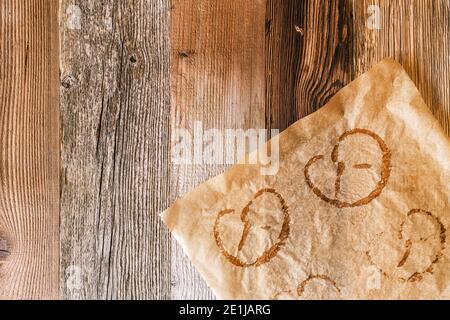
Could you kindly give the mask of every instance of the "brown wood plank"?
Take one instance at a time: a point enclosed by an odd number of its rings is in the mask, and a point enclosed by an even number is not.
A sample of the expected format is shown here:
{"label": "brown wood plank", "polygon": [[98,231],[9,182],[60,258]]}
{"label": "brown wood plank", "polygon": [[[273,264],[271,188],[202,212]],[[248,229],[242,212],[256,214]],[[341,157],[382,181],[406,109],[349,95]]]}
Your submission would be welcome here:
{"label": "brown wood plank", "polygon": [[286,0],[267,0],[266,34],[267,98],[266,107],[267,127],[283,130],[301,118],[315,111],[327,103],[332,96],[351,80],[351,38],[350,3],[346,0],[316,0],[308,1]]}
{"label": "brown wood plank", "polygon": [[169,85],[169,0],[104,1],[63,0],[60,19],[61,39],[61,77],[62,143],[61,266],[62,298],[91,299],[155,299],[170,297],[170,239],[167,229],[160,221],[158,214],[168,206],[170,98]]}
{"label": "brown wood plank", "polygon": [[58,66],[58,2],[49,0],[1,0],[0,5],[0,299],[57,299],[59,290],[59,149]]}
{"label": "brown wood plank", "polygon": [[[172,129],[185,128],[193,132],[194,121],[201,121],[205,129],[215,128],[220,130],[232,128],[244,129],[265,127],[264,103],[265,97],[265,50],[264,27],[266,2],[262,0],[232,0],[228,1],[206,0],[174,0],[172,10],[172,67],[171,71],[172,97]],[[180,247],[174,242],[172,248],[172,298],[193,299],[211,299],[213,295],[185,256]],[[172,189],[172,200],[188,192],[204,181],[224,171],[227,165],[173,166],[171,173]]]}
{"label": "brown wood plank", "polygon": [[[446,0],[380,0],[376,1],[368,0],[352,0],[354,15],[354,43],[355,47],[354,60],[354,77],[369,69],[374,64],[386,57],[394,58],[403,65],[418,87],[426,102],[449,136],[450,134],[450,45],[450,2]],[[367,22],[375,11],[369,11],[369,4],[378,6],[380,14],[380,29],[367,28]]]}

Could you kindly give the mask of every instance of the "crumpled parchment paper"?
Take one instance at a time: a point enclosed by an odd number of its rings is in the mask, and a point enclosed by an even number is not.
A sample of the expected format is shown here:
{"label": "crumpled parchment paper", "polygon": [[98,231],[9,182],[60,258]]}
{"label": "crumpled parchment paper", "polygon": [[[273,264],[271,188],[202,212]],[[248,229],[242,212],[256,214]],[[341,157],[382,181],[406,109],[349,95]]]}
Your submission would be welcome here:
{"label": "crumpled parchment paper", "polygon": [[393,60],[385,60],[343,89],[320,110],[296,123],[280,135],[280,169],[275,176],[261,176],[259,165],[236,165],[225,173],[201,185],[162,214],[162,218],[208,284],[219,299],[450,299],[450,238],[450,142],[424,102],[415,86],[401,66]]}

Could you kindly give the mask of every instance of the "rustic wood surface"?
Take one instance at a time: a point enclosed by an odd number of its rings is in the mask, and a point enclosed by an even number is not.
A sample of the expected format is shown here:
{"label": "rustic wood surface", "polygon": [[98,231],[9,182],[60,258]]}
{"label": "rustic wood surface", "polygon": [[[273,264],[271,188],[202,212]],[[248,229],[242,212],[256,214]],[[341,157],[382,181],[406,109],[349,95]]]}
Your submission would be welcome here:
{"label": "rustic wood surface", "polygon": [[[265,108],[264,121],[268,129],[285,129],[296,121],[320,108],[340,89],[379,61],[386,57],[393,57],[403,64],[422,92],[426,101],[448,134],[450,121],[449,65],[450,61],[450,13],[449,2],[445,0],[427,1],[389,1],[329,0],[325,1],[267,0],[265,17]],[[196,7],[190,3],[183,12],[172,16],[173,31],[172,36],[174,63],[176,67],[172,69],[172,116],[177,120],[176,124],[188,128],[195,119],[214,124],[216,129],[226,127],[228,118],[223,116],[224,112],[231,115],[236,125],[249,108],[244,102],[237,106],[229,103],[216,110],[208,108],[209,102],[226,98],[223,85],[215,90],[202,91],[205,77],[199,76],[205,68],[203,64],[196,64],[196,55],[187,57],[183,54],[176,60],[179,53],[179,41],[186,38],[195,43],[195,48],[220,48],[222,42],[215,37],[202,37],[198,35],[199,27],[186,17],[196,11],[188,8]],[[183,272],[182,294],[174,296],[181,298],[210,298],[210,292],[188,278],[196,273],[188,263],[182,262]],[[180,195],[217,173],[214,169],[201,167],[176,173],[177,181],[183,181],[186,188]],[[234,32],[225,26],[222,20],[215,25],[215,21],[203,20],[204,28],[220,28],[232,37]],[[246,19],[234,15],[234,21],[242,21],[241,31],[235,31],[237,36],[251,32],[245,26]],[[235,78],[235,87],[244,87],[249,83],[243,78]],[[172,256],[172,266],[186,259],[181,256]],[[246,46],[260,42],[257,33]],[[373,16],[374,10],[370,5],[379,5],[379,16]],[[220,77],[213,71],[216,81],[228,78],[223,72]],[[215,62],[222,66],[221,57],[210,56]],[[208,8],[211,1],[196,2],[199,8],[203,3]],[[244,59],[240,71],[250,64]],[[258,18],[261,7],[250,19]],[[240,123],[242,128],[247,128],[251,123]],[[188,52],[191,47],[187,45],[181,49]],[[253,24],[259,27],[261,23],[256,19]],[[200,103],[194,98],[202,94]],[[241,1],[240,6],[244,8],[246,1]],[[234,2],[230,1],[226,7],[231,7]],[[374,25],[379,20],[380,28]],[[256,83],[253,90],[259,91]],[[183,64],[177,60],[187,60]],[[258,128],[259,121],[254,124]],[[188,292],[195,292],[194,296]]]}
{"label": "rustic wood surface", "polygon": [[33,0],[27,1],[1,0],[0,5],[0,203],[0,299],[58,299],[59,283],[59,156],[58,59],[58,3],[48,0]]}
{"label": "rustic wood surface", "polygon": [[[192,134],[195,121],[201,121],[205,130],[211,128],[219,129],[238,128],[264,128],[265,63],[264,56],[265,1],[259,1],[174,0],[172,8],[172,65],[171,72],[172,94],[172,128],[188,128]],[[206,299],[215,297],[187,259],[179,245],[174,241],[172,245],[172,299]],[[201,183],[224,171],[225,165],[172,166],[171,176],[172,188],[172,199],[187,193]]]}
{"label": "rustic wood surface", "polygon": [[266,120],[268,128],[285,129],[301,118],[312,113],[327,103],[332,96],[351,80],[350,52],[351,38],[350,29],[351,25],[349,3],[344,0],[315,0],[307,1],[285,0],[268,0],[267,4],[266,23],[266,61],[267,71]]}
{"label": "rustic wood surface", "polygon": [[[58,30],[56,0],[5,0],[0,2],[0,144],[0,297],[27,298],[58,297],[57,273],[60,278],[60,297],[66,299],[154,299],[213,299],[213,295],[157,216],[177,198],[226,169],[226,165],[176,166],[171,161],[171,133],[177,128],[187,128],[192,132],[195,121],[201,121],[205,129],[250,128],[284,129],[324,105],[337,91],[385,57],[393,57],[405,67],[446,132],[450,135],[450,6],[449,0],[255,0],[148,0],[95,2],[84,0],[61,0],[59,23],[60,45],[60,84],[55,82]],[[58,90],[61,98],[61,166],[58,180]],[[61,264],[58,272],[58,201],[60,197]],[[57,194],[59,180],[61,184],[61,197]]]}
{"label": "rustic wood surface", "polygon": [[62,170],[61,175],[61,297],[67,299],[170,299],[170,237],[157,215],[169,205],[169,136],[170,132],[169,49],[169,2],[164,0],[140,1],[105,1],[63,0],[60,19],[61,51]]}
{"label": "rustic wood surface", "polygon": [[[446,132],[450,137],[450,1],[446,0],[384,0],[380,1],[358,0],[352,0],[354,33],[353,76],[359,75],[370,69],[372,65],[386,57],[392,57],[402,64],[415,83],[428,105]],[[369,6],[374,4],[380,8],[380,29],[367,28],[367,17],[372,15]]]}

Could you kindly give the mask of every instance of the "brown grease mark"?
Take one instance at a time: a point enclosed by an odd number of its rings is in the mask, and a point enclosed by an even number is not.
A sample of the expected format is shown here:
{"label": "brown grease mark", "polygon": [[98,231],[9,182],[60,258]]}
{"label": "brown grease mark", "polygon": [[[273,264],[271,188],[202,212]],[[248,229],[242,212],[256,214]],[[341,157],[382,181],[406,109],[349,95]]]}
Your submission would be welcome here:
{"label": "brown grease mark", "polygon": [[[300,283],[297,288],[297,294],[300,299],[304,293],[306,286],[311,282],[315,280],[325,282],[330,285],[334,287],[334,288],[339,294],[341,293],[341,289],[337,286],[336,282],[329,277],[324,275],[311,275],[305,280]],[[284,290],[277,293],[273,296],[271,300],[278,300],[281,295],[284,294],[293,294],[293,290]]]}
{"label": "brown grease mark", "polygon": [[[304,173],[307,184],[314,194],[326,202],[336,207],[341,208],[357,207],[369,204],[369,203],[380,195],[386,185],[391,173],[391,153],[383,139],[373,132],[366,129],[355,129],[346,132],[338,139],[338,143],[334,147],[331,156],[331,160],[336,163],[338,163],[336,184],[335,182],[336,199],[332,199],[328,197],[317,187],[314,184],[309,173],[312,166],[317,162],[324,159],[323,155],[316,156],[309,160],[304,169]],[[377,184],[375,189],[366,197],[352,203],[341,201],[337,199],[337,194],[340,192],[341,178],[345,169],[345,165],[343,166],[338,160],[340,143],[350,136],[360,134],[369,136],[377,142],[383,155],[382,157],[381,176],[380,180]]]}
{"label": "brown grease mark", "polygon": [[262,226],[261,229],[266,230],[266,231],[271,230],[272,226],[268,225],[264,225],[266,226]]}
{"label": "brown grease mark", "polygon": [[378,268],[382,271],[381,268],[380,269],[378,266],[373,260],[370,253],[370,250],[369,250],[365,252],[367,258],[370,264],[371,264],[378,267]]}
{"label": "brown grease mark", "polygon": [[335,184],[335,197],[337,198],[340,193],[341,189],[341,180],[345,170],[345,163],[341,162],[338,163],[337,174],[337,178]]}
{"label": "brown grease mark", "polygon": [[241,220],[244,224],[244,227],[242,235],[240,242],[238,246],[238,251],[240,252],[245,244],[245,242],[248,237],[251,227],[250,221],[248,219],[249,206],[252,204],[252,200],[246,208],[245,207],[241,214]]}
{"label": "brown grease mark", "polygon": [[423,280],[423,274],[418,272],[416,272],[412,274],[407,280],[409,282],[421,282],[419,281]]}
{"label": "brown grease mark", "polygon": [[303,295],[305,288],[308,284],[309,283],[314,280],[318,280],[323,281],[327,283],[332,285],[337,291],[339,293],[341,293],[341,291],[339,287],[337,286],[336,282],[327,276],[323,275],[311,275],[307,279],[300,283],[297,289],[297,293],[300,298]]}
{"label": "brown grease mark", "polygon": [[399,268],[403,266],[410,255],[410,251],[411,251],[412,244],[411,240],[408,240],[406,243],[406,249],[403,255],[403,256],[397,266],[397,268]]}
{"label": "brown grease mark", "polygon": [[[408,218],[418,214],[424,215],[428,217],[434,221],[438,227],[439,231],[440,248],[439,249],[429,266],[422,271],[417,271],[413,273],[407,278],[398,277],[400,278],[398,279],[407,282],[420,282],[424,277],[425,273],[433,273],[434,266],[439,262],[443,255],[443,250],[445,249],[446,241],[446,229],[440,219],[434,215],[430,212],[420,209],[412,209],[407,215]],[[406,238],[405,243],[405,251],[402,256],[396,268],[400,268],[404,266],[410,256],[413,244],[412,240]],[[366,251],[366,255],[368,259],[371,264],[376,266],[384,273],[382,274],[389,278],[389,274],[381,269],[373,260],[370,254],[370,251]],[[403,229],[406,222],[406,218],[400,225],[399,236],[398,235],[399,240],[404,240]],[[420,238],[420,241],[426,241],[427,239]],[[376,235],[379,236],[383,233]]]}
{"label": "brown grease mark", "polygon": [[319,161],[324,159],[324,156],[322,155],[318,155],[309,160],[310,161],[306,164],[304,172],[306,180],[306,181],[308,185],[316,195],[322,198],[322,192],[313,184],[309,174],[309,170],[312,165]]}
{"label": "brown grease mark", "polygon": [[220,251],[229,262],[236,266],[244,268],[253,267],[251,266],[258,267],[268,262],[279,253],[278,252],[285,243],[289,236],[290,230],[290,218],[288,208],[284,199],[275,189],[262,189],[256,193],[253,200],[248,203],[241,213],[241,220],[244,224],[244,228],[241,240],[237,249],[241,252],[251,228],[250,223],[248,220],[248,214],[253,201],[266,193],[274,194],[280,202],[284,216],[282,227],[276,243],[270,248],[263,252],[263,254],[253,262],[249,263],[241,261],[239,258],[229,253],[225,248],[222,240],[220,236],[219,224],[222,217],[235,212],[235,209],[230,209],[222,210],[218,215],[213,228],[214,237],[218,246]]}
{"label": "brown grease mark", "polygon": [[[369,262],[369,263],[378,268],[381,273],[386,277],[389,277],[388,273],[383,270],[374,262],[370,254],[370,251],[366,251],[365,253],[367,258]],[[378,234],[377,236],[379,236]]]}
{"label": "brown grease mark", "polygon": [[358,169],[371,169],[372,167],[372,165],[368,164],[356,164],[358,165],[354,165],[353,168]]}
{"label": "brown grease mark", "polygon": [[284,294],[292,294],[292,291],[290,290],[286,290],[279,292],[274,295],[270,300],[278,300],[281,295]]}
{"label": "brown grease mark", "polygon": [[335,163],[337,163],[339,159],[338,160],[339,153],[339,149],[338,144],[336,144],[333,149],[331,156],[331,160]]}
{"label": "brown grease mark", "polygon": [[[434,215],[430,212],[420,209],[412,209],[407,215],[408,219],[409,218],[415,215],[423,215],[429,218],[436,223],[439,231],[439,236],[440,246],[439,250],[436,254],[429,266],[422,271],[418,271],[413,273],[408,279],[401,279],[410,282],[418,282],[422,280],[425,273],[431,273],[435,264],[438,263],[443,254],[442,253],[445,248],[446,240],[446,230],[443,224],[438,217]],[[402,267],[407,260],[409,256],[412,245],[412,241],[408,238],[406,241],[406,249],[402,259],[397,267]],[[402,240],[404,236],[403,230],[406,220],[400,225],[400,235]],[[421,241],[425,241],[427,239],[421,239]]]}

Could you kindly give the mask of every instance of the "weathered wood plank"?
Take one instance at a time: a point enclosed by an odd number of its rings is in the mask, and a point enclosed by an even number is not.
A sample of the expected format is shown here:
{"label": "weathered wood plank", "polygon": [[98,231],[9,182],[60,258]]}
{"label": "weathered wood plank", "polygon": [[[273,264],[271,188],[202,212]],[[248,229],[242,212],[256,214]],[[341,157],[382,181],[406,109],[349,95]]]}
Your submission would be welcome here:
{"label": "weathered wood plank", "polygon": [[267,36],[266,47],[267,84],[266,103],[267,127],[283,130],[301,118],[310,114],[326,104],[332,96],[351,80],[351,38],[350,3],[346,0],[317,0],[307,1],[285,0],[267,0],[266,32]]}
{"label": "weathered wood plank", "polygon": [[[362,0],[352,0],[354,15],[354,77],[363,73],[380,60],[386,57],[394,58],[403,65],[418,87],[426,102],[449,136],[450,134],[450,58],[450,2],[446,0],[380,0],[376,1]],[[379,29],[374,23],[379,20]]]}
{"label": "weathered wood plank", "polygon": [[58,96],[58,2],[49,0],[1,0],[0,5],[0,299],[57,299],[59,290],[59,119]]}
{"label": "weathered wood plank", "polygon": [[[172,129],[185,128],[193,133],[194,121],[201,121],[205,130],[213,128],[221,130],[232,128],[244,129],[265,127],[264,105],[265,101],[265,45],[264,40],[265,0],[235,0],[227,1],[205,0],[174,0],[172,10],[172,67],[171,71],[172,97]],[[172,299],[212,299],[213,295],[185,256],[180,247],[174,242],[172,246]],[[188,192],[201,183],[225,170],[225,165],[173,166],[171,171],[172,191],[172,200]]]}
{"label": "weathered wood plank", "polygon": [[169,88],[169,17],[170,5],[168,0],[105,1],[63,0],[60,19],[61,39],[61,74],[62,152],[61,239],[62,243],[61,276],[62,297],[90,299],[155,299],[170,297],[170,240],[168,232],[157,215],[169,205],[169,158],[170,93]]}

